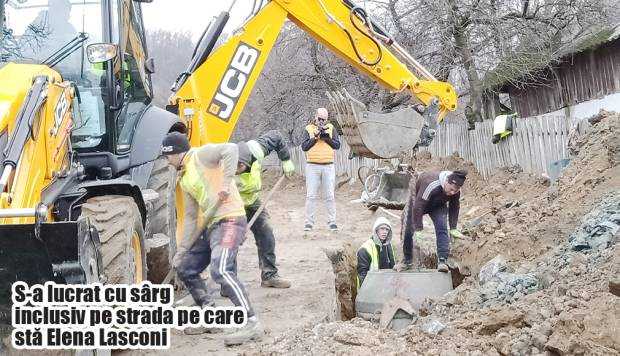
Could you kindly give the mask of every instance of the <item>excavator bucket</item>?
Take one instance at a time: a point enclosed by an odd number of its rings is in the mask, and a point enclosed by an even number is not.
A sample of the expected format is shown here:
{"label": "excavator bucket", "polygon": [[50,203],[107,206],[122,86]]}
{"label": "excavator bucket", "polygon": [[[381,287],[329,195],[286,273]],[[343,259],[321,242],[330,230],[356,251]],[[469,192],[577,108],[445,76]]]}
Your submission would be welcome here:
{"label": "excavator bucket", "polygon": [[386,159],[396,157],[399,153],[412,149],[421,139],[425,125],[425,118],[410,106],[394,112],[386,113],[377,113],[369,111],[365,105],[352,97],[345,89],[336,91],[332,91],[327,93],[334,113],[343,133],[344,138],[350,147],[353,155],[361,157]]}
{"label": "excavator bucket", "polygon": [[11,310],[11,285],[17,281],[23,281],[29,285],[40,284],[50,281],[61,283],[90,283],[99,281],[99,268],[101,264],[98,235],[94,229],[90,229],[87,221],[81,220],[76,222],[62,222],[34,224],[6,225],[0,225],[0,330],[6,330],[11,324],[10,320]]}
{"label": "excavator bucket", "polygon": [[406,204],[409,196],[408,192],[410,182],[412,178],[412,174],[408,171],[387,171],[380,174],[379,179],[379,184],[374,192],[369,192],[366,204],[369,208],[382,207],[389,209],[402,210]]}

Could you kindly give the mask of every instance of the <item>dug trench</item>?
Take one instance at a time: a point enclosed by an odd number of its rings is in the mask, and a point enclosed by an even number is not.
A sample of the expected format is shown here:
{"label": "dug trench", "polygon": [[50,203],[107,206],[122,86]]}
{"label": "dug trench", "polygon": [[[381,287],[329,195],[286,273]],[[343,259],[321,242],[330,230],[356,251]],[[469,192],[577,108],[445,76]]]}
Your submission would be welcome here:
{"label": "dug trench", "polygon": [[[416,170],[468,168],[470,173],[462,194],[460,226],[468,235],[467,239],[453,241],[451,259],[463,272],[463,282],[444,297],[428,300],[409,327],[398,332],[380,329],[376,324],[356,318],[348,321],[319,322],[287,332],[244,352],[248,354],[386,354],[471,355],[618,355],[620,348],[620,286],[620,250],[617,245],[620,228],[620,115],[602,112],[585,135],[572,137],[569,143],[570,162],[557,182],[550,182],[546,176],[523,173],[521,167],[509,167],[496,171],[485,181],[471,165],[457,156],[436,159],[421,153],[410,162]],[[353,294],[349,288],[351,282],[352,254],[363,239],[368,238],[374,215],[347,204],[347,216],[360,215],[362,224],[354,233],[337,235],[341,245],[333,253],[340,300],[344,306]],[[435,241],[431,223],[425,221],[423,252],[427,264],[432,265]],[[343,316],[348,317],[352,311],[344,307]]]}
{"label": "dug trench", "polygon": [[[620,119],[618,115],[605,114],[587,135],[571,140],[571,161],[558,182],[551,184],[546,177],[525,173],[518,167],[501,168],[485,181],[469,163],[456,156],[438,159],[419,153],[411,162],[415,170],[467,168],[470,172],[462,196],[460,225],[468,235],[467,239],[453,241],[451,261],[462,273],[454,291],[441,298],[427,301],[409,327],[399,331],[383,330],[373,323],[353,317],[355,250],[370,236],[372,224],[381,211],[373,212],[358,203],[350,203],[360,196],[361,186],[344,184],[336,192],[339,228],[338,233],[328,232],[324,215],[319,213],[316,230],[304,234],[304,184],[301,178],[290,180],[268,206],[276,236],[276,252],[280,274],[294,283],[290,289],[260,289],[260,275],[253,237],[249,234],[239,253],[239,275],[248,288],[251,300],[266,329],[266,337],[260,342],[252,342],[239,347],[224,348],[220,334],[191,336],[173,332],[171,349],[166,351],[127,351],[122,354],[161,354],[188,355],[196,352],[224,354],[425,354],[433,355],[468,354],[476,355],[583,354],[615,355],[620,348],[618,326],[620,303],[617,277],[620,271],[620,251],[616,245],[620,223]],[[425,266],[434,268],[434,235],[430,221],[425,220],[423,251]],[[400,250],[400,220],[384,214],[394,224],[395,246]],[[268,172],[265,182],[266,187],[275,182],[275,173]],[[224,306],[227,302],[219,297],[215,302]]]}

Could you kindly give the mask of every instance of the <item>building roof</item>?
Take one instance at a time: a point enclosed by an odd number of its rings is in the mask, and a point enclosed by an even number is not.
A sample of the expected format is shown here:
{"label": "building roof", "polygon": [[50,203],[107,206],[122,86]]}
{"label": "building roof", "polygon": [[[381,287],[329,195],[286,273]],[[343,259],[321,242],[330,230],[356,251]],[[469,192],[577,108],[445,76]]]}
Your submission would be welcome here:
{"label": "building roof", "polygon": [[559,63],[565,58],[585,51],[594,49],[599,47],[603,44],[608,43],[620,38],[620,23],[613,26],[604,28],[587,34],[577,38],[570,43],[554,51],[550,48],[535,52],[506,57],[491,71],[483,78],[483,88],[487,90],[494,89],[521,79],[528,74],[531,74],[552,64]]}

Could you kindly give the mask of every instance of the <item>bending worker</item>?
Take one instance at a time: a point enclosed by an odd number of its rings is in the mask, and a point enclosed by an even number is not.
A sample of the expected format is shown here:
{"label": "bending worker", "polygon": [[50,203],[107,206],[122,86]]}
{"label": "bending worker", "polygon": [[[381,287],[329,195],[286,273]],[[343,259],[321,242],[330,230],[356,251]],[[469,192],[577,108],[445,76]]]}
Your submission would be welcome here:
{"label": "bending worker", "polygon": [[247,224],[243,203],[233,179],[237,167],[238,153],[237,145],[231,143],[217,144],[210,144],[191,149],[186,135],[173,131],[164,138],[162,151],[172,165],[180,170],[179,183],[183,193],[184,210],[181,242],[173,262],[179,277],[189,291],[197,305],[202,307],[214,305],[204,281],[199,274],[210,265],[210,274],[214,281],[233,293],[228,297],[234,305],[242,307],[247,311],[248,321],[244,328],[226,336],[223,341],[229,345],[239,344],[250,340],[259,339],[264,333],[250,303],[247,291],[236,275],[236,260],[239,247],[244,241]]}
{"label": "bending worker", "polygon": [[[443,272],[448,272],[447,260],[450,252],[450,240],[448,233],[455,238],[463,238],[462,234],[456,229],[457,225],[460,205],[460,190],[466,178],[467,171],[433,171],[420,174],[415,186],[415,191],[411,192],[408,204],[409,208],[406,212],[403,227],[404,231],[403,244],[404,261],[396,270],[412,269],[412,259],[413,239],[417,242],[422,241],[423,215],[428,213],[434,225],[436,238],[438,261],[438,271]],[[450,228],[448,232],[446,217],[448,217]]]}
{"label": "bending worker", "polygon": [[395,252],[391,242],[392,238],[392,227],[388,219],[379,216],[375,222],[373,228],[373,233],[370,239],[366,240],[362,245],[357,252],[357,288],[360,288],[369,270],[392,269],[395,264]]}
{"label": "bending worker", "polygon": [[[282,166],[285,176],[291,176],[294,172],[295,168],[287,148],[283,141],[281,134],[276,130],[271,130],[254,140],[238,143],[239,155],[236,180],[239,191],[245,207],[246,218],[249,222],[262,204],[259,197],[262,186],[261,171],[261,161],[273,151],[277,152],[278,157],[282,162]],[[264,208],[254,223],[250,228],[254,236],[259,259],[259,266],[261,270],[261,287],[289,288],[292,284],[279,276],[276,264],[274,232],[269,223],[268,211]],[[223,291],[224,295],[229,291]]]}

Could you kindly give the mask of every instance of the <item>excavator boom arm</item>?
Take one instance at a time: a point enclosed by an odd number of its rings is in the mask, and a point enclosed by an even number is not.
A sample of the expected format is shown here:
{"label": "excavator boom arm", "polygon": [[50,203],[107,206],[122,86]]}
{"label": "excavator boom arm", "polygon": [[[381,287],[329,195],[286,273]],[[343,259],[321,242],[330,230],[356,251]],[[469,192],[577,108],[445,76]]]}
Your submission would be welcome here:
{"label": "excavator boom arm", "polygon": [[[408,91],[427,107],[435,97],[438,101],[440,121],[448,111],[456,109],[456,93],[450,84],[435,80],[429,72],[421,66],[399,46],[372,24],[361,10],[346,0],[316,0],[312,1],[292,0],[273,0],[242,26],[240,30],[190,73],[185,73],[183,82],[170,99],[171,104],[176,105],[179,114],[190,127],[190,142],[195,146],[211,142],[224,142],[228,140],[255,84],[286,19],[290,20],[332,51],[362,72],[391,91]],[[389,50],[388,45],[407,60],[425,79],[419,78]]]}

